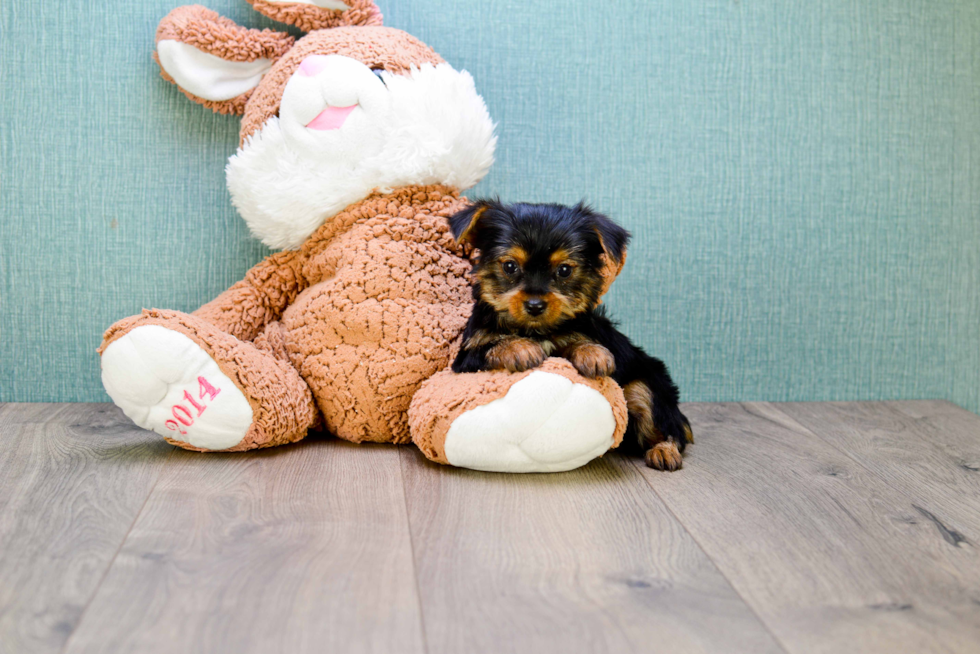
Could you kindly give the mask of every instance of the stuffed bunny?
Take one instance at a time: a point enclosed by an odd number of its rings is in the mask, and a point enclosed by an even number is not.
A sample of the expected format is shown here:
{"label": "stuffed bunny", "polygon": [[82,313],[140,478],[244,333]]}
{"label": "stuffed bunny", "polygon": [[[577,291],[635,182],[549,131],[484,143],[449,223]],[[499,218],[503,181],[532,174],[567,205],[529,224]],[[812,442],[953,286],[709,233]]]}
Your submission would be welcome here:
{"label": "stuffed bunny", "polygon": [[[153,309],[115,323],[106,333],[100,348],[103,384],[111,398],[138,426],[155,431],[177,446],[200,451],[241,451],[295,442],[321,429],[348,441],[413,442],[433,461],[484,470],[518,472],[569,470],[584,464],[620,442],[628,415],[621,390],[610,379],[585,379],[563,360],[550,359],[538,369],[518,374],[496,372],[456,375],[447,370],[472,305],[467,260],[450,235],[447,218],[469,205],[459,192],[479,182],[493,162],[495,128],[469,74],[454,69],[430,48],[405,32],[382,26],[382,15],[371,0],[248,0],[258,12],[310,32],[298,41],[284,33],[246,29],[199,5],[180,7],[158,26],[155,55],[165,79],[175,83],[189,98],[217,112],[243,115],[239,147],[225,169],[233,202],[255,236],[279,251],[253,267],[240,282],[191,314]],[[624,261],[606,257],[608,283],[617,275]]]}

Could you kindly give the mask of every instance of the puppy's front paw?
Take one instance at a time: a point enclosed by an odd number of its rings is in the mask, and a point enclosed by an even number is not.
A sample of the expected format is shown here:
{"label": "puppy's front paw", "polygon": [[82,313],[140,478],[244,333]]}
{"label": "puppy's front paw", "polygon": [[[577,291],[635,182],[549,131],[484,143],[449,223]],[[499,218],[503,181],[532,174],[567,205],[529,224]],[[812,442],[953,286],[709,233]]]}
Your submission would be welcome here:
{"label": "puppy's front paw", "polygon": [[675,471],[681,468],[683,464],[682,456],[676,444],[671,441],[664,441],[657,444],[646,452],[645,457],[645,462],[648,467],[663,471]]}
{"label": "puppy's front paw", "polygon": [[545,361],[546,355],[541,345],[534,341],[524,338],[508,338],[494,346],[486,353],[486,363],[490,369],[505,369],[511,372],[522,372],[539,366]]}
{"label": "puppy's front paw", "polygon": [[615,371],[615,360],[611,352],[603,346],[595,343],[585,343],[574,346],[568,353],[568,359],[580,374],[588,378],[595,378],[612,375]]}

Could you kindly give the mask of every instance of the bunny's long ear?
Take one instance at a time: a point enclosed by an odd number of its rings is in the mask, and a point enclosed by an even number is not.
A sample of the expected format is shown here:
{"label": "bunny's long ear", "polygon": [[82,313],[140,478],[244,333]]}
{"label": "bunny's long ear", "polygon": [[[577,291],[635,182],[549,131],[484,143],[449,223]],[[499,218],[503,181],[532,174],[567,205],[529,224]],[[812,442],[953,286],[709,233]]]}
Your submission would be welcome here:
{"label": "bunny's long ear", "polygon": [[248,97],[272,65],[294,45],[294,38],[290,35],[269,30],[246,29],[210,10],[196,4],[175,9],[162,20],[157,29],[155,59],[160,66],[162,77],[174,83],[192,100],[222,114],[242,114]]}
{"label": "bunny's long ear", "polygon": [[344,26],[366,26],[381,25],[383,18],[379,8],[372,0],[247,0],[255,10],[277,21],[293,25],[307,32],[322,29]]}

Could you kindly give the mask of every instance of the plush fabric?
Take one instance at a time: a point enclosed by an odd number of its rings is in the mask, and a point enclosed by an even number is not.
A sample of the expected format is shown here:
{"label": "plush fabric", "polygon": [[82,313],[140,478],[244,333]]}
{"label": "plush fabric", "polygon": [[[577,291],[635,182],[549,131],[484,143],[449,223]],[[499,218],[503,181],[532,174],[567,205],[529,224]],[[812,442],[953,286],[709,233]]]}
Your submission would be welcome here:
{"label": "plush fabric", "polygon": [[244,28],[214,11],[198,5],[175,8],[159,23],[156,34],[156,41],[173,41],[185,44],[205,53],[233,62],[250,62],[260,59],[277,60],[294,46],[295,40],[291,35],[267,29],[261,30]]}
{"label": "plush fabric", "polygon": [[245,139],[261,128],[273,116],[277,115],[285,87],[304,59],[312,55],[341,54],[361,62],[370,69],[381,68],[391,73],[401,75],[409,72],[411,65],[440,64],[445,61],[430,47],[405,32],[380,26],[370,28],[342,27],[310,34],[289,51],[264,79],[245,112],[240,132],[240,142],[244,143]]}
{"label": "plush fabric", "polygon": [[[380,25],[384,16],[372,0],[303,0],[296,2],[285,0],[246,0],[259,12],[275,20],[293,25],[306,32],[348,25]],[[339,3],[350,7],[344,10],[331,8]]]}
{"label": "plush fabric", "polygon": [[[242,53],[266,38],[193,7],[180,9],[165,18],[159,32],[174,37],[158,41],[159,62],[168,79],[194,84],[189,97],[220,111],[244,100],[241,148],[228,162],[227,178],[233,201],[254,233],[270,246],[291,249],[267,257],[236,284],[192,314],[154,309],[116,323],[107,331],[101,349],[103,383],[111,398],[138,424],[187,449],[237,451],[292,443],[318,427],[351,442],[419,443],[427,456],[438,462],[500,472],[553,472],[582,466],[619,442],[626,427],[624,395],[611,380],[585,380],[565,361],[527,375],[495,374],[489,379],[443,374],[453,355],[472,306],[468,260],[450,232],[449,217],[468,206],[458,190],[477,183],[491,165],[496,142],[491,119],[468,74],[456,71],[425,45],[403,33],[373,24],[318,30],[300,40],[254,83],[255,92],[229,93],[229,77],[241,66],[267,61],[261,57],[245,62]],[[454,418],[446,430],[424,417],[437,410],[435,401],[444,401]],[[243,43],[207,44],[219,56],[196,49],[204,24],[210,37]],[[409,406],[425,380],[428,392],[419,398],[414,426],[409,423]],[[607,288],[623,264],[607,260],[604,274]],[[193,56],[172,56],[174,47],[195,48]]]}
{"label": "plush fabric", "polygon": [[228,61],[202,51],[190,45],[173,40],[163,40],[157,42],[157,53],[161,66],[178,85],[187,91],[188,97],[199,98],[205,102],[216,104],[229,101],[250,91],[271,68],[272,63],[269,59],[261,58],[246,62]]}
{"label": "plush fabric", "polygon": [[[106,389],[133,420],[164,435],[168,441],[188,449],[240,451],[297,441],[316,425],[346,440],[406,443],[413,439],[427,456],[438,462],[502,472],[553,472],[578,467],[619,443],[626,428],[626,408],[621,389],[609,379],[583,379],[566,361],[551,359],[538,370],[515,375],[503,372],[456,375],[446,370],[471,307],[466,260],[460,256],[445,219],[467,205],[452,188],[432,186],[402,188],[388,194],[375,194],[341,212],[308,239],[300,250],[273,255],[228,291],[190,315],[156,309],[117,323],[107,332],[101,350]],[[243,396],[255,418],[231,443],[198,431],[208,425],[185,425],[187,440],[166,432],[167,411],[206,364],[195,363],[192,375],[174,365],[199,356],[178,342],[176,347],[142,338],[140,351],[130,354],[119,351],[146,328],[164,328],[186,338],[215,362],[234,387],[222,387],[223,400]],[[534,384],[542,375],[564,380],[561,386]],[[465,414],[481,410],[465,425]]]}
{"label": "plush fabric", "polygon": [[[451,344],[461,332],[469,312],[468,262],[458,255],[446,218],[466,206],[456,190],[434,186],[401,188],[389,194],[375,194],[333,217],[305,242],[300,250],[272,256],[229,290],[191,315],[155,310],[115,324],[106,334],[101,353],[130,331],[144,325],[165,326],[187,336],[209,354],[248,399],[256,415],[254,433],[228,449],[235,451],[281,444],[302,438],[317,420],[311,397],[330,432],[349,441],[410,442],[406,409],[420,383],[448,364]],[[265,333],[271,324],[276,334],[270,339]]]}
{"label": "plush fabric", "polygon": [[[457,188],[470,188],[484,176],[491,165],[496,141],[492,122],[470,76],[443,63],[436,66],[426,63],[403,74],[382,73],[383,83],[368,68],[347,57],[314,55],[325,60],[315,76],[295,75],[284,91],[283,110],[268,120],[229,161],[226,171],[232,201],[254,234],[272,248],[297,248],[327,218],[376,189],[388,189],[410,184],[442,183]],[[308,132],[322,110],[325,95],[329,105],[347,110],[342,129],[329,130],[321,136]],[[326,75],[331,79],[329,89],[323,89],[320,78]],[[356,151],[356,158],[342,154]]]}
{"label": "plush fabric", "polygon": [[[206,353],[244,396],[252,410],[252,422],[233,444],[219,449],[226,451],[241,451],[284,444],[302,439],[319,418],[314,406],[309,388],[290,363],[276,357],[274,352],[263,352],[254,343],[242,342],[202,319],[175,311],[146,310],[141,315],[119,321],[106,332],[100,353],[104,355],[121,339],[141,327],[156,326],[184,336]],[[157,394],[151,388],[142,393],[129,395],[134,389],[109,381],[107,391],[130,402],[114,400],[126,410],[128,404],[139,404],[147,413],[146,418],[138,421],[141,426],[154,429],[173,444],[200,451],[211,449],[168,435],[164,421],[173,414],[169,393]],[[124,370],[103,367],[103,378],[130,372],[136,364],[140,366],[139,374],[156,376],[163,382],[174,380],[164,371],[143,367],[146,357],[144,353],[139,359],[123,362],[129,367]],[[146,340],[143,353],[156,346],[162,359],[173,353],[160,347],[169,344],[153,343]],[[192,439],[198,443],[212,442],[213,436],[208,434]],[[200,424],[187,426],[187,431],[199,431],[209,426]],[[187,409],[193,409],[189,402],[177,400]],[[155,411],[160,405],[162,413]]]}
{"label": "plush fabric", "polygon": [[225,450],[241,444],[252,426],[255,414],[248,399],[222,370],[216,359],[214,350],[208,351],[198,345],[178,324],[151,322],[155,318],[148,315],[129,330],[122,330],[102,350],[103,382],[122,411],[139,426],[156,431],[170,441],[179,441],[186,447],[198,449]]}
{"label": "plush fabric", "polygon": [[[192,5],[174,9],[158,25],[156,36],[158,50],[162,44],[164,50],[153,53],[154,60],[160,65],[162,76],[168,81],[175,83],[188,98],[219,113],[230,114],[241,114],[254,87],[275,61],[293,47],[295,39],[290,35],[269,30],[246,29],[202,6]],[[241,83],[241,66],[236,69],[235,64],[252,64],[246,68],[251,72],[256,70],[255,62],[262,62],[259,78],[246,76],[250,83],[237,95],[216,99],[195,94],[190,86],[183,86],[189,79],[198,82],[194,87],[210,83],[204,59],[209,56],[229,62],[227,66]],[[201,54],[195,57],[180,46],[189,46]],[[184,55],[179,61],[177,55]]]}
{"label": "plush fabric", "polygon": [[[438,462],[491,471],[541,471],[556,472],[577,467],[621,443],[627,424],[627,412],[621,389],[607,377],[595,380],[582,378],[566,360],[549,357],[539,368],[515,374],[499,371],[457,375],[448,370],[441,371],[424,383],[413,398],[409,412],[409,420],[414,441],[427,457]],[[486,439],[470,438],[474,431],[485,427],[489,433]],[[529,418],[502,423],[499,414]],[[590,440],[586,447],[574,441],[577,434]],[[597,434],[608,434],[608,440],[591,438]],[[567,457],[565,448],[576,455]],[[588,424],[588,429],[580,429],[583,422]]]}

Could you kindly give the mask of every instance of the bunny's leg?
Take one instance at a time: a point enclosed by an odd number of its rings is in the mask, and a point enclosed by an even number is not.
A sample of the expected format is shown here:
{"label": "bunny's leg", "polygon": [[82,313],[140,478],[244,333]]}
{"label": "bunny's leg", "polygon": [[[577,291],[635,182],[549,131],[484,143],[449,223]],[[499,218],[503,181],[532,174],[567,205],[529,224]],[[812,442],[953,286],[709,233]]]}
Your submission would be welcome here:
{"label": "bunny's leg", "polygon": [[563,359],[551,358],[539,367],[522,373],[497,371],[456,374],[448,370],[438,373],[425,382],[413,398],[408,415],[413,440],[428,458],[441,463],[480,470],[500,472],[558,472],[577,468],[600,456],[621,441],[627,425],[627,407],[622,391],[610,378],[586,379]]}
{"label": "bunny's leg", "polygon": [[243,451],[301,440],[320,418],[308,386],[289,362],[275,321],[251,342],[241,341],[200,318],[175,311],[149,310],[111,326],[100,349],[103,383],[112,400],[139,426],[155,431],[174,445],[200,451]]}

